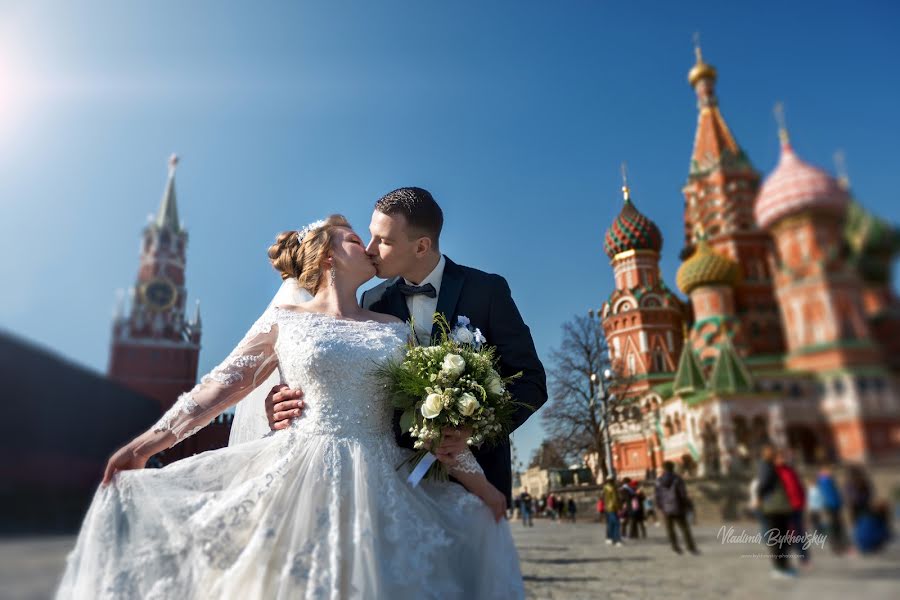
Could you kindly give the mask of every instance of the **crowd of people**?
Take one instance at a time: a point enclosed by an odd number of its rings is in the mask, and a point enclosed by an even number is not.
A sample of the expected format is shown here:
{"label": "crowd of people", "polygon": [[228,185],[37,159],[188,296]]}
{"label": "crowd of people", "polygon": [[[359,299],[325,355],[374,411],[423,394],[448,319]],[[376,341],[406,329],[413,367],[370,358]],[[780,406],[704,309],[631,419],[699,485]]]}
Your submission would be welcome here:
{"label": "crowd of people", "polygon": [[[797,576],[796,562],[800,567],[809,568],[812,548],[828,548],[836,554],[865,554],[879,551],[892,538],[889,503],[876,499],[872,484],[864,468],[858,464],[846,467],[841,486],[830,468],[824,466],[805,480],[791,464],[788,452],[767,444],[761,450],[759,463],[749,489],[749,508],[759,524],[760,539],[767,545],[772,562],[772,575],[778,579]],[[635,540],[647,537],[647,521],[657,526],[664,525],[672,550],[677,553],[700,554],[691,530],[695,515],[695,508],[683,478],[678,474],[672,461],[666,461],[660,474],[651,485],[630,478],[606,477],[596,501],[596,514],[606,530],[606,543],[615,547],[623,546],[626,539]],[[524,526],[533,526],[533,517],[538,516],[557,522],[575,521],[578,511],[576,499],[551,493],[535,498],[526,489],[515,499],[514,509]]]}
{"label": "crowd of people", "polygon": [[[763,539],[772,547],[773,576],[789,578],[797,575],[796,561],[803,568],[809,568],[813,544],[808,543],[812,534],[819,535],[834,554],[872,553],[880,550],[891,537],[889,510],[887,502],[875,500],[873,487],[862,465],[852,465],[847,468],[842,490],[830,468],[824,467],[805,482],[790,462],[788,452],[770,445],[763,447],[756,477],[751,481],[749,493],[751,511],[758,520]],[[772,530],[789,542],[772,545]],[[845,519],[845,513],[850,519],[849,531]]]}
{"label": "crowd of people", "polygon": [[547,494],[541,497],[533,497],[526,488],[514,499],[513,508],[516,514],[522,520],[523,526],[533,526],[533,516],[539,515],[554,521],[562,522],[566,521],[575,522],[578,510],[577,504],[574,498],[567,498],[552,494]]}
{"label": "crowd of people", "polygon": [[[620,481],[614,477],[607,477],[596,504],[596,513],[606,526],[606,543],[618,547],[624,546],[623,538],[636,539],[647,537],[646,521],[652,521],[656,527],[664,522],[672,548],[677,553],[683,553],[675,528],[680,530],[684,545],[692,554],[699,554],[691,532],[690,523],[693,513],[693,503],[688,494],[684,480],[675,473],[675,465],[670,461],[664,464],[663,475],[656,480],[654,494],[648,495],[640,481],[626,476]],[[578,510],[577,503],[573,497],[566,498],[552,493],[539,497],[533,497],[526,488],[514,499],[514,510],[525,527],[533,526],[533,517],[538,515],[557,522],[571,521],[575,522]]]}

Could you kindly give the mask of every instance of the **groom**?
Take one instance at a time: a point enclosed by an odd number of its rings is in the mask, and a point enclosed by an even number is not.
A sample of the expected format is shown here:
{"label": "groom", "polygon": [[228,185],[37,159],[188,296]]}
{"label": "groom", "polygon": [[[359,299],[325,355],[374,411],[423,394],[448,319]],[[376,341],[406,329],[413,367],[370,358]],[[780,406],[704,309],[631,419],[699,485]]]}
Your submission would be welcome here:
{"label": "groom", "polygon": [[[524,323],[503,277],[456,264],[440,252],[439,239],[443,223],[442,211],[430,193],[422,188],[409,187],[395,190],[382,197],[376,204],[369,228],[372,238],[366,250],[375,265],[378,276],[387,280],[363,293],[361,304],[364,308],[393,315],[405,321],[413,319],[416,336],[421,344],[428,344],[437,327],[431,325],[434,312],[443,313],[452,326],[459,316],[469,317],[472,326],[480,329],[490,345],[496,346],[499,358],[500,374],[505,377],[521,372],[522,376],[508,386],[513,398],[528,407],[519,407],[513,418],[512,429],[516,429],[547,400],[545,372],[536,352],[529,329]],[[511,459],[508,438],[504,437],[498,443],[471,449],[488,480],[511,501]],[[265,400],[266,411],[271,429],[282,429],[303,409],[302,392],[277,385]],[[443,441],[435,453],[455,455],[465,449],[470,429],[444,429]],[[397,413],[394,428],[398,443],[401,447],[412,448],[413,441],[409,434],[400,431]]]}

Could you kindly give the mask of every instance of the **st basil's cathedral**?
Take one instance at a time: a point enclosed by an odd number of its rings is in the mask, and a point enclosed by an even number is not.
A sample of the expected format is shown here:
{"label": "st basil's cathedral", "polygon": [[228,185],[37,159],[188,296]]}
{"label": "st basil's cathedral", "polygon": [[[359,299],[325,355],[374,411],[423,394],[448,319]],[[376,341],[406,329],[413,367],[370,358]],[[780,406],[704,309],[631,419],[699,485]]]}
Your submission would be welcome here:
{"label": "st basil's cathedral", "polygon": [[667,459],[700,476],[714,476],[738,471],[750,465],[762,443],[792,448],[799,462],[875,462],[900,456],[900,301],[892,289],[892,263],[900,248],[900,230],[870,213],[855,199],[846,176],[835,177],[801,159],[781,121],[781,156],[773,172],[763,180],[725,123],[715,91],[717,72],[696,49],[696,62],[687,77],[697,96],[698,121],[684,196],[684,245],[675,284],[687,298],[685,302],[664,283],[659,266],[663,242],[658,226],[637,207],[626,183],[621,211],[605,234],[604,247],[614,272],[615,288],[601,310],[601,321],[617,376],[613,390],[619,397],[610,416],[613,463],[618,474],[641,478],[658,471]]}

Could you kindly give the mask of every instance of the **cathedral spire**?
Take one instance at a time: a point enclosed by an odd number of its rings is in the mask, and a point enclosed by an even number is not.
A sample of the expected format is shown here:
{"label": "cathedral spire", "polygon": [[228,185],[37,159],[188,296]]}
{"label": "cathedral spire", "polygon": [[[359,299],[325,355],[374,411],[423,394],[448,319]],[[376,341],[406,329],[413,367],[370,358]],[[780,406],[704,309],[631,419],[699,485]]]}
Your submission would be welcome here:
{"label": "cathedral spire", "polygon": [[621,164],[621,171],[623,183],[622,188],[624,202],[630,202],[630,189],[628,185],[627,174],[627,164],[623,161]]}
{"label": "cathedral spire", "polygon": [[688,77],[689,83],[696,88],[698,83],[704,80],[710,82],[710,93],[712,93],[712,84],[716,81],[717,75],[716,69],[711,65],[704,62],[701,49],[699,32],[694,32],[694,46],[696,62],[694,66],[690,71]]}
{"label": "cathedral spire", "polygon": [[838,150],[833,154],[833,159],[839,185],[846,191],[850,191],[850,180],[848,170],[846,164],[846,158],[843,150]]}
{"label": "cathedral spire", "polygon": [[689,72],[688,79],[697,96],[699,113],[689,174],[693,176],[702,176],[717,169],[747,170],[750,166],[742,150],[737,143],[719,110],[714,87],[717,77],[716,69],[704,61],[699,44],[699,38],[695,37],[695,49],[696,63]]}
{"label": "cathedral spire", "polygon": [[166,187],[155,222],[158,227],[168,229],[177,232],[182,230],[178,215],[175,190],[175,172],[179,160],[176,154],[172,154],[168,160],[169,168],[168,179]]}
{"label": "cathedral spire", "polygon": [[778,133],[782,151],[792,151],[790,143],[790,138],[787,128],[784,107],[783,103],[780,101],[776,103],[773,111],[778,125]]}

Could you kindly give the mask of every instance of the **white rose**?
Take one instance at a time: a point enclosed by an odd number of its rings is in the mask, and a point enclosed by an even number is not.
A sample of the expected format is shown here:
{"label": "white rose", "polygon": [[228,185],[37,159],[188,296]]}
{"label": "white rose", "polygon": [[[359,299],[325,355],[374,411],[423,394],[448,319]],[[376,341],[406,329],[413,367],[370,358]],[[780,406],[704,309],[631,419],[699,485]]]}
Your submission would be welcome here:
{"label": "white rose", "polygon": [[442,365],[442,371],[452,377],[459,377],[465,370],[466,364],[462,356],[455,354],[447,354],[444,358]]}
{"label": "white rose", "polygon": [[458,399],[457,404],[461,414],[467,417],[472,415],[481,405],[473,394],[466,392]]}
{"label": "white rose", "polygon": [[473,333],[468,329],[464,327],[458,327],[453,333],[453,337],[458,343],[463,344],[471,344],[475,341],[475,337]]}
{"label": "white rose", "polygon": [[501,395],[504,391],[504,387],[501,380],[499,375],[496,371],[492,370],[490,375],[487,381],[487,388],[488,392],[497,395]]}
{"label": "white rose", "polygon": [[443,408],[443,397],[439,394],[432,393],[427,396],[426,399],[422,405],[420,411],[424,418],[432,419],[438,416]]}

